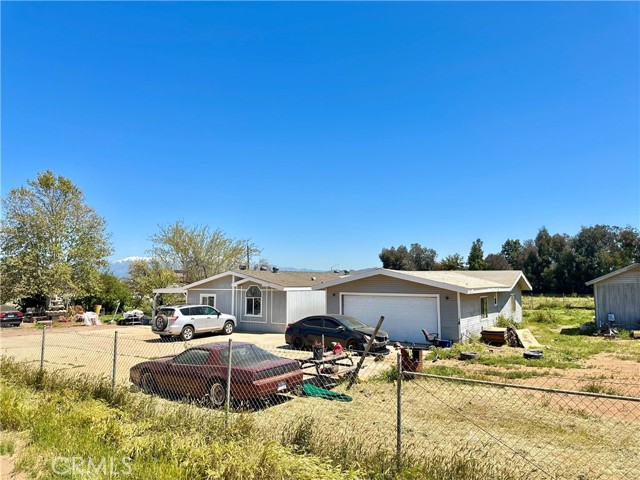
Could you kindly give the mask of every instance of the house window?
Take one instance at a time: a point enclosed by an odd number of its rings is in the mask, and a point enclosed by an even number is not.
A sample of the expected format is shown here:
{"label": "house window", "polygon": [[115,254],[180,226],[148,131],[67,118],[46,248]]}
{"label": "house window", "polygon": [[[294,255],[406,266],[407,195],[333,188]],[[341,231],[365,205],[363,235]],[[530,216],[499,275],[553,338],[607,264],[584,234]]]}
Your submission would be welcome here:
{"label": "house window", "polygon": [[488,316],[488,297],[482,297],[480,298],[481,304],[481,318],[487,318]]}
{"label": "house window", "polygon": [[252,286],[247,290],[246,297],[246,307],[245,314],[255,316],[261,316],[261,307],[262,293],[260,289],[256,286]]}
{"label": "house window", "polygon": [[214,295],[200,295],[200,303],[204,305],[209,305],[207,306],[215,307],[216,305],[216,296]]}
{"label": "house window", "polygon": [[494,293],[494,306],[497,306],[498,304],[498,293],[496,293],[498,292]]}

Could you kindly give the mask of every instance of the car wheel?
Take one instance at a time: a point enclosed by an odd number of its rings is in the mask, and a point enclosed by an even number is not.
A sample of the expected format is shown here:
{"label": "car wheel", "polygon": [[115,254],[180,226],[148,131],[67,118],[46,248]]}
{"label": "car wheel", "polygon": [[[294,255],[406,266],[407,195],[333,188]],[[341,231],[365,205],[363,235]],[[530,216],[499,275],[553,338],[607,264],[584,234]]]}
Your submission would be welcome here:
{"label": "car wheel", "polygon": [[460,352],[459,357],[460,360],[473,360],[478,358],[479,356],[479,352],[462,351],[464,352]]}
{"label": "car wheel", "polygon": [[539,350],[531,350],[523,353],[523,357],[526,359],[542,359],[543,357],[543,351]]}
{"label": "car wheel", "polygon": [[214,379],[210,385],[208,394],[211,407],[216,408],[220,408],[225,404],[226,398],[226,388],[223,382],[218,379]]}
{"label": "car wheel", "polygon": [[153,394],[157,393],[157,384],[153,375],[151,372],[146,371],[142,374],[141,381],[141,387],[143,392],[149,394]]}
{"label": "car wheel", "polygon": [[189,326],[185,326],[182,330],[180,336],[183,341],[190,341],[194,336],[194,331],[193,327]]}
{"label": "car wheel", "polygon": [[361,347],[358,342],[354,340],[349,340],[351,341],[348,341],[346,346],[347,350],[358,352],[365,350],[362,348],[361,350]]}
{"label": "car wheel", "polygon": [[223,329],[224,334],[229,335],[233,333],[234,329],[234,325],[232,321],[228,321],[226,322],[225,323]]}
{"label": "car wheel", "polygon": [[292,347],[297,350],[302,350],[306,347],[305,341],[303,337],[299,335],[296,335],[292,340]]}
{"label": "car wheel", "polygon": [[154,322],[154,326],[155,330],[159,331],[163,331],[167,328],[168,324],[168,320],[166,316],[161,314],[160,314],[155,317]]}

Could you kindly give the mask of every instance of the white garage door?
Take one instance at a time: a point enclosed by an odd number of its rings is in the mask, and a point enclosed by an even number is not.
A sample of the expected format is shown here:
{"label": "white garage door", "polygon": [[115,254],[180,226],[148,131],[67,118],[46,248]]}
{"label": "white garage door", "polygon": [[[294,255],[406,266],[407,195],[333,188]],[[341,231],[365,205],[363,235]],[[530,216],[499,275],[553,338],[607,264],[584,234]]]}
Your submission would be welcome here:
{"label": "white garage door", "polygon": [[372,326],[376,325],[382,314],[385,318],[382,328],[388,333],[390,340],[401,341],[424,342],[425,338],[421,330],[426,329],[431,333],[439,332],[438,325],[438,309],[436,297],[424,297],[385,295],[356,295],[344,294],[343,299],[343,314],[355,317]]}

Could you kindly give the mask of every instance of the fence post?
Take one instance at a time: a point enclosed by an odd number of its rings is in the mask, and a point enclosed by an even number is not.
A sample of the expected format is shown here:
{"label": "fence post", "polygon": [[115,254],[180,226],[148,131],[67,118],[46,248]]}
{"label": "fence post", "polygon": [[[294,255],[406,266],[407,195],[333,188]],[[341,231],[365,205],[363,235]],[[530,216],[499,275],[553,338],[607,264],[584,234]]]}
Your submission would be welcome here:
{"label": "fence post", "polygon": [[400,472],[402,457],[402,381],[403,373],[401,353],[399,350],[397,353],[397,370],[398,374],[397,385],[397,414],[396,437],[397,435],[396,444],[396,464],[397,472]]}
{"label": "fence post", "polygon": [[46,326],[47,325],[43,324],[42,338],[41,345],[41,351],[40,366],[40,370],[42,373],[44,366],[44,356],[45,348]]}
{"label": "fence post", "polygon": [[229,412],[231,400],[231,376],[232,354],[232,339],[229,339],[229,343],[228,350],[229,350],[228,357],[228,363],[226,385],[225,420],[225,428],[229,427],[228,426],[228,422]]}
{"label": "fence post", "polygon": [[116,379],[117,358],[118,344],[118,331],[114,331],[114,342],[113,359],[112,380],[112,384],[111,391],[112,389],[112,394],[115,393]]}

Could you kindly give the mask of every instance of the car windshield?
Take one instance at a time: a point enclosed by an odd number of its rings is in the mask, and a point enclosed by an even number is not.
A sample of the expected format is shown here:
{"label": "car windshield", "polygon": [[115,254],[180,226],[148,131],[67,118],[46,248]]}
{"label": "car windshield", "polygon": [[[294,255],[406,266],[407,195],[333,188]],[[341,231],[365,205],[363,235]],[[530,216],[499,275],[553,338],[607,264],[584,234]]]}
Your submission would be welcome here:
{"label": "car windshield", "polygon": [[369,326],[353,317],[347,316],[346,315],[344,316],[334,317],[338,320],[346,327],[354,329],[355,328],[360,328],[367,327]]}
{"label": "car windshield", "polygon": [[[239,345],[232,348],[231,362],[232,366],[243,367],[250,367],[258,364],[264,361],[280,360],[282,358],[253,345]],[[226,348],[220,351],[220,357],[222,364],[228,365],[229,349]]]}

